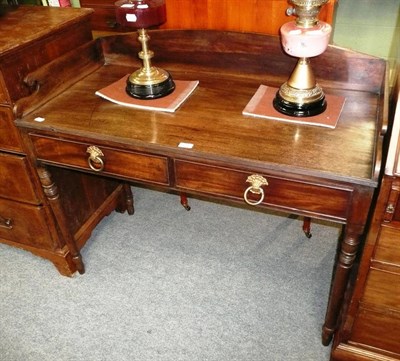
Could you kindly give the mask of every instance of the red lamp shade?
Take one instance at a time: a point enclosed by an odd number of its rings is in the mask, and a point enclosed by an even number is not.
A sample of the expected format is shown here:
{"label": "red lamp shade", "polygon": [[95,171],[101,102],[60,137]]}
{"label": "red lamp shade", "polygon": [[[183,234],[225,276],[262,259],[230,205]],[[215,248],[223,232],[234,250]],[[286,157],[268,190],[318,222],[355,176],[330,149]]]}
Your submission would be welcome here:
{"label": "red lamp shade", "polygon": [[147,28],[163,24],[166,20],[166,9],[165,0],[120,0],[115,2],[116,10],[116,21],[123,27],[128,27],[136,29]]}

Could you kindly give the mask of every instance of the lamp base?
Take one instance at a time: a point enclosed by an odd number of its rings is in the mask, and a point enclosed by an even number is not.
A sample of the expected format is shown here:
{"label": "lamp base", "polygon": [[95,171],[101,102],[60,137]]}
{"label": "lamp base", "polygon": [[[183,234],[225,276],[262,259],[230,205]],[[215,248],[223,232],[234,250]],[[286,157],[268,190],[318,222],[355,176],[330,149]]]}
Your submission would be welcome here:
{"label": "lamp base", "polygon": [[175,84],[171,76],[170,77],[169,73],[167,79],[161,82],[152,84],[139,84],[132,82],[128,78],[127,82],[126,91],[129,95],[135,98],[140,99],[148,100],[160,98],[165,96],[173,92],[175,88]]}
{"label": "lamp base", "polygon": [[314,102],[306,103],[302,104],[288,101],[281,97],[278,91],[273,101],[273,105],[276,110],[283,114],[296,117],[307,117],[314,116],[320,114],[326,110],[327,104],[324,96],[316,101]]}

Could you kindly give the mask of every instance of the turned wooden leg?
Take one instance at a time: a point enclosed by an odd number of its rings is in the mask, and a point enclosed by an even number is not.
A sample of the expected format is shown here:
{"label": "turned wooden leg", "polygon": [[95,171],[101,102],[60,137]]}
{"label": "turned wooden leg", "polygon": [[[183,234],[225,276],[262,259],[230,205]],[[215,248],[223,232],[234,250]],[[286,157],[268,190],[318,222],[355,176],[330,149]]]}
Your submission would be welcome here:
{"label": "turned wooden leg", "polygon": [[60,199],[58,189],[54,182],[52,180],[50,172],[43,166],[39,166],[37,170],[42,187],[47,198],[59,226],[59,228],[62,237],[69,250],[72,260],[75,266],[77,271],[82,275],[85,271],[85,270],[81,255],[77,246],[74,238],[69,229],[68,225],[62,205]]}
{"label": "turned wooden leg", "polygon": [[311,218],[309,217],[304,217],[303,221],[303,225],[302,227],[303,231],[307,238],[311,238],[312,237],[311,230]]}
{"label": "turned wooden leg", "polygon": [[325,346],[329,345],[337,326],[338,319],[348,282],[351,269],[354,263],[358,250],[361,238],[361,234],[355,233],[350,234],[347,230],[344,235],[340,243],[337,260],[334,273],[327,309],[325,320],[322,330],[322,342]]}
{"label": "turned wooden leg", "polygon": [[187,197],[185,193],[180,193],[180,202],[183,207],[188,211],[190,211],[191,207],[189,206]]}
{"label": "turned wooden leg", "polygon": [[128,183],[124,183],[124,188],[126,200],[126,208],[129,215],[133,215],[134,213],[134,200],[132,191],[131,187]]}
{"label": "turned wooden leg", "polygon": [[117,212],[124,213],[126,210],[130,216],[134,214],[134,200],[130,184],[128,183],[123,183],[123,187],[122,198],[119,202],[119,206],[116,209]]}

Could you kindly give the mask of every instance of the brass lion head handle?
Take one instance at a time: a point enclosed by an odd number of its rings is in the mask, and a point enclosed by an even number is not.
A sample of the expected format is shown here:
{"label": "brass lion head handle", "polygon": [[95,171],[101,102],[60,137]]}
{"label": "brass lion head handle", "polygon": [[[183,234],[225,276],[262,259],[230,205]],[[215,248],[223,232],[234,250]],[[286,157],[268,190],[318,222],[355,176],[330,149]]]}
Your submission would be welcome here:
{"label": "brass lion head handle", "polygon": [[[252,184],[245,190],[244,195],[244,199],[247,204],[252,205],[257,205],[261,203],[264,199],[264,190],[262,187],[268,185],[268,181],[262,176],[258,174],[254,174],[249,176],[248,177],[246,181],[246,182]],[[248,194],[249,192],[253,194],[261,195],[258,201],[253,201],[248,199]]]}
{"label": "brass lion head handle", "polygon": [[97,172],[103,171],[104,167],[104,162],[102,158],[100,157],[105,157],[103,153],[98,147],[94,146],[89,146],[86,151],[89,155],[88,160],[88,164],[91,169]]}

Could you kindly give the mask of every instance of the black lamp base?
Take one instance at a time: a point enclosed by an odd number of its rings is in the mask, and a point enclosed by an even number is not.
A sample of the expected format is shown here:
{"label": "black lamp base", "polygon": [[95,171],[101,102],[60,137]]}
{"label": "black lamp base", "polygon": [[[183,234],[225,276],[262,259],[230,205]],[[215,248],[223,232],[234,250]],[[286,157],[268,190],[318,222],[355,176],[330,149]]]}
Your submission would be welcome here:
{"label": "black lamp base", "polygon": [[137,84],[130,82],[129,79],[127,81],[126,92],[131,96],[135,98],[147,100],[155,99],[163,97],[173,92],[175,88],[175,84],[170,75],[166,80],[156,84],[147,85]]}
{"label": "black lamp base", "polygon": [[301,104],[290,102],[282,98],[278,91],[275,98],[273,101],[273,105],[276,110],[281,113],[287,115],[297,117],[307,117],[314,116],[320,114],[326,110],[327,104],[324,96],[320,99],[316,101],[311,103]]}

